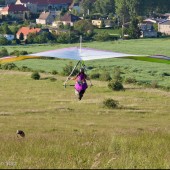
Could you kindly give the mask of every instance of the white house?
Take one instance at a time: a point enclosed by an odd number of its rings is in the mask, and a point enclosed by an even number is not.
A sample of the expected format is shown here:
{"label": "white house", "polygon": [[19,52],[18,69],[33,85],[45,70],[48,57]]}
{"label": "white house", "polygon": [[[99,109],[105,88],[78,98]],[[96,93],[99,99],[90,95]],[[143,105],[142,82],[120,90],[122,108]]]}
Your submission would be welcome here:
{"label": "white house", "polygon": [[14,38],[14,35],[10,34],[0,34],[0,37],[4,37],[8,40],[10,41],[14,40],[15,36]]}
{"label": "white house", "polygon": [[158,24],[158,31],[167,35],[170,35],[170,20],[167,20],[163,22]]}

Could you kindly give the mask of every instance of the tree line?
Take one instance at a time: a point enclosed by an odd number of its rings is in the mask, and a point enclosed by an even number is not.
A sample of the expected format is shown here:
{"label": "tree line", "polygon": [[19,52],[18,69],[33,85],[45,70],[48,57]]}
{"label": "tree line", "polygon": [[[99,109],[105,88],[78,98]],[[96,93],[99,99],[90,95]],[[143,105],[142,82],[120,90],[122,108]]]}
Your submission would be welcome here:
{"label": "tree line", "polygon": [[81,2],[80,5],[82,7],[84,15],[88,15],[90,12],[90,14],[99,13],[103,15],[115,15],[119,18],[119,22],[128,21],[135,17],[140,16],[155,16],[153,15],[167,13],[170,11],[170,1],[168,0],[95,0],[95,2],[92,0],[82,0],[84,1],[78,0],[73,0],[76,2]]}

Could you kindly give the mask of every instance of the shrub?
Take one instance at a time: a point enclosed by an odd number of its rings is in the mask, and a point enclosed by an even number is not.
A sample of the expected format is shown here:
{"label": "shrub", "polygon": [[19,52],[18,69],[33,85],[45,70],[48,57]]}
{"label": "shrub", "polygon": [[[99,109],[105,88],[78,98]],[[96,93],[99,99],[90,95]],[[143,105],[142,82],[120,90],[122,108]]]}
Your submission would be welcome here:
{"label": "shrub", "polygon": [[121,82],[119,81],[112,81],[108,83],[108,87],[112,90],[117,91],[124,90],[124,88]]}
{"label": "shrub", "polygon": [[59,73],[55,70],[54,70],[50,73],[54,75],[55,75]]}
{"label": "shrub", "polygon": [[7,63],[3,65],[2,64],[2,69],[9,70],[19,69],[18,68],[14,63]]}
{"label": "shrub", "polygon": [[164,72],[163,74],[162,72],[162,77],[166,76],[170,76],[170,73]]}
{"label": "shrub", "polygon": [[135,84],[137,81],[135,78],[129,77],[125,79],[125,83],[131,84],[131,83]]}
{"label": "shrub", "polygon": [[119,102],[114,100],[110,98],[109,99],[105,99],[103,102],[103,104],[105,107],[113,109],[114,108],[118,108],[119,103],[117,103]]}
{"label": "shrub", "polygon": [[2,48],[2,50],[0,50],[0,57],[8,56],[9,55],[7,49],[6,48]]}
{"label": "shrub", "polygon": [[105,72],[100,75],[100,80],[105,81],[110,81],[112,79],[109,73],[107,72]]}
{"label": "shrub", "polygon": [[39,80],[40,78],[40,74],[37,72],[33,72],[31,76],[31,78],[35,80]]}
{"label": "shrub", "polygon": [[121,72],[119,67],[115,67],[117,68],[114,68],[114,77],[115,81],[122,81]]}
{"label": "shrub", "polygon": [[55,82],[57,79],[53,77],[48,78],[51,80],[49,81]]}
{"label": "shrub", "polygon": [[110,35],[106,32],[102,32],[104,33],[98,33],[94,36],[94,40],[99,41],[107,41],[111,40],[111,39]]}
{"label": "shrub", "polygon": [[32,69],[27,67],[28,66],[22,66],[19,70],[26,72],[32,71]]}
{"label": "shrub", "polygon": [[154,79],[151,83],[151,87],[154,88],[158,88],[159,86],[158,87],[158,82],[155,80]]}
{"label": "shrub", "polygon": [[20,51],[20,55],[27,55],[29,53],[26,51]]}
{"label": "shrub", "polygon": [[[63,66],[63,70],[61,74],[65,76],[71,75],[69,74],[71,73],[73,69],[73,65],[71,61],[69,64],[67,64],[64,68]],[[79,72],[78,69],[75,69],[72,75],[74,76],[75,75]]]}
{"label": "shrub", "polygon": [[90,76],[91,79],[99,79],[100,75],[99,73],[92,73]]}

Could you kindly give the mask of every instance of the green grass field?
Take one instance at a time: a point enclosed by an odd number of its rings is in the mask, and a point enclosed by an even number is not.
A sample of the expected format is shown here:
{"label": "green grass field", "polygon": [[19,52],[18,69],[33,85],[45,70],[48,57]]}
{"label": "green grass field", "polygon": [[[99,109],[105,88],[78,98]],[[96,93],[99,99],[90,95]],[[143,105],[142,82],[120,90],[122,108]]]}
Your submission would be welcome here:
{"label": "green grass field", "polygon": [[[86,47],[106,50],[110,50],[112,51],[125,53],[147,55],[154,55],[158,54],[170,56],[169,46],[170,40],[169,38],[163,38],[161,39],[147,39],[127,40],[122,40],[107,42],[96,42],[84,43],[83,41],[82,47]],[[73,46],[78,46],[79,48],[79,43],[75,44],[64,44],[66,45],[60,44],[51,44],[29,45],[23,46],[25,45],[15,46],[3,46],[8,49],[9,52],[11,52],[15,50],[24,50],[30,52],[28,53],[36,52],[40,52],[55,49]],[[2,48],[1,46],[0,49]]]}
{"label": "green grass field", "polygon": [[[134,78],[140,83],[145,84],[149,83],[150,84],[154,81],[160,86],[164,88],[169,89],[170,87],[170,73],[169,64],[163,63],[152,62],[145,61],[139,60],[139,58],[145,59],[147,58],[139,57],[138,56],[138,60],[130,59],[126,58],[122,59],[120,58],[112,59],[98,60],[90,61],[86,61],[85,64],[88,67],[93,67],[87,71],[87,74],[90,75],[94,73],[100,73],[109,72],[112,78],[113,76],[114,78],[114,72],[115,68],[119,68],[122,74],[120,75],[122,76],[124,80],[128,78]],[[54,70],[58,72],[60,74],[65,66],[69,64],[70,61],[74,65],[75,65],[77,61],[63,60],[58,60],[36,59],[31,59],[29,60],[18,61],[14,63],[20,68],[24,66],[28,67],[34,70],[40,71],[51,72]],[[163,60],[159,60],[159,62],[165,61],[167,62],[169,61]],[[154,61],[158,61],[158,59],[154,59]]]}
{"label": "green grass field", "polygon": [[[170,116],[169,112],[170,108],[170,92],[159,89],[129,84],[124,84],[125,91],[111,91],[108,87],[108,82],[102,81],[92,80],[93,86],[88,88],[82,100],[78,101],[75,96],[73,86],[62,87],[66,77],[49,74],[53,69],[61,72],[63,67],[70,61],[66,60],[55,60],[29,59],[31,60],[18,61],[14,63],[19,67],[26,66],[35,70],[45,70],[47,73],[41,73],[41,80],[35,80],[31,79],[31,72],[27,72],[4,70],[0,70],[0,150],[1,154],[0,159],[0,168],[5,169],[48,169],[56,168],[82,169],[170,169]],[[170,87],[170,76],[162,76],[170,73],[169,64],[134,60],[130,59],[107,59],[105,60],[87,61],[85,64],[92,67],[94,69],[88,70],[88,74],[95,72],[109,71],[113,76],[113,68],[120,67],[123,77],[134,77],[140,81],[148,81],[157,80],[159,84],[165,87]],[[147,39],[145,40],[117,41],[114,42],[88,43],[83,44],[84,47],[88,47],[135,54],[149,55],[160,54],[170,56],[168,49],[170,39]],[[31,52],[36,52],[71,46],[69,45],[32,45],[30,46],[8,46],[6,47],[10,52],[17,49]],[[103,101],[109,97],[119,102],[119,107],[115,109],[108,109],[103,106]],[[26,138],[20,138],[16,136],[16,132],[19,128],[26,133]],[[73,85],[75,81],[69,81],[68,85]],[[54,77],[56,81],[49,79]]]}

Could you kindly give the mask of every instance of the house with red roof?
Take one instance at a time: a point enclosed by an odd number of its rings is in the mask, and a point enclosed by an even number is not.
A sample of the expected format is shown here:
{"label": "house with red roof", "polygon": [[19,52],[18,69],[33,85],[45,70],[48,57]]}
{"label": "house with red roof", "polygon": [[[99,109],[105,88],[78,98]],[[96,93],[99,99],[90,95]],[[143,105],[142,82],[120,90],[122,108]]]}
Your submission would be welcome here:
{"label": "house with red roof", "polygon": [[32,27],[34,28],[28,27],[21,27],[16,34],[16,38],[19,39],[20,39],[22,33],[23,35],[23,40],[26,40],[29,34],[32,33],[39,34],[41,32],[41,28],[36,28]]}
{"label": "house with red roof", "polygon": [[25,19],[29,18],[30,14],[30,12],[28,8],[23,5],[19,5],[11,4],[8,6],[8,5],[1,10],[1,15],[8,15],[12,17],[12,18],[21,19]]}
{"label": "house with red roof", "polygon": [[[73,0],[17,0],[16,3],[16,4],[20,4],[24,5],[29,8],[31,12],[41,12],[45,10],[53,10],[51,9],[60,10],[63,8],[65,8],[65,9],[69,7],[72,3]],[[33,9],[36,10],[38,11],[32,11]]]}

